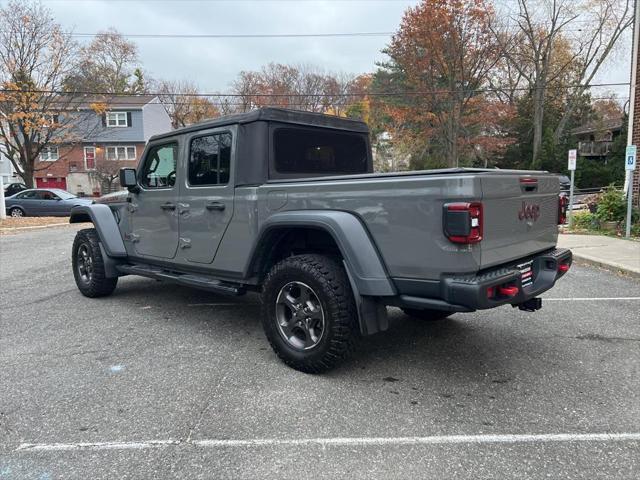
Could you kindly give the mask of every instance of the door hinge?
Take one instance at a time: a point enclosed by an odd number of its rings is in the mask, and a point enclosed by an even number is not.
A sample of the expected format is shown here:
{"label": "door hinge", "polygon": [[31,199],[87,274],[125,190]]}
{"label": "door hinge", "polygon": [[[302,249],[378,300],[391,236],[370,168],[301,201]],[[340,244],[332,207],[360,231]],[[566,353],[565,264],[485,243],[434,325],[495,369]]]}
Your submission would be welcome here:
{"label": "door hinge", "polygon": [[134,203],[130,203],[128,206],[128,211],[131,213],[135,212],[137,209],[138,205]]}
{"label": "door hinge", "polygon": [[124,235],[124,239],[129,241],[132,243],[136,243],[140,241],[140,235],[132,233],[127,233]]}
{"label": "door hinge", "polygon": [[189,213],[190,205],[191,204],[185,203],[178,203],[178,211],[179,215],[183,215],[187,216],[189,215],[184,215]]}
{"label": "door hinge", "polygon": [[180,237],[179,241],[180,245],[180,248],[183,249],[191,248],[191,239],[187,238],[184,238]]}

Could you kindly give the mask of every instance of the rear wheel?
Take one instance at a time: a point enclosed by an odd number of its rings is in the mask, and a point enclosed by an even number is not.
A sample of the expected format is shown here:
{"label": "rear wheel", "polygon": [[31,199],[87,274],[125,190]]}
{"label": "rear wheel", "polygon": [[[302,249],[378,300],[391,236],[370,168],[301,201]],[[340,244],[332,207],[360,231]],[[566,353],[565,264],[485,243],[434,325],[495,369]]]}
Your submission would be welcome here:
{"label": "rear wheel", "polygon": [[411,317],[426,321],[438,321],[443,320],[447,318],[453,314],[453,312],[444,311],[440,310],[424,309],[419,309],[403,308],[402,311],[407,315]]}
{"label": "rear wheel", "polygon": [[9,211],[9,215],[12,217],[17,218],[26,216],[25,215],[25,213],[21,208],[17,207],[12,207]]}
{"label": "rear wheel", "polygon": [[320,373],[334,368],[353,351],[358,334],[357,314],[352,291],[343,265],[333,257],[313,254],[288,257],[274,266],[264,281],[262,297],[262,320],[265,333],[274,351],[283,362],[293,368],[306,373]]}
{"label": "rear wheel", "polygon": [[107,278],[105,272],[104,261],[100,247],[99,238],[95,228],[80,230],[76,235],[72,249],[72,261],[74,277],[78,288],[83,295],[93,298],[96,297],[106,296],[112,293],[116,287],[118,278]]}

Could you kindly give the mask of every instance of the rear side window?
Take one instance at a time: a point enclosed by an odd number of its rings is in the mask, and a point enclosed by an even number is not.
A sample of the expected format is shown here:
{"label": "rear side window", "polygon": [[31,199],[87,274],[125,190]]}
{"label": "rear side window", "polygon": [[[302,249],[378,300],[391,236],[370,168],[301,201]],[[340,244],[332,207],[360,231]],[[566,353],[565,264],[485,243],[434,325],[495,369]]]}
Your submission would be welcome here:
{"label": "rear side window", "polygon": [[223,185],[229,183],[232,137],[231,133],[226,132],[194,138],[191,142],[189,161],[189,185],[193,186],[216,185]]}
{"label": "rear side window", "polygon": [[38,191],[30,190],[32,191],[27,191],[20,194],[16,196],[16,199],[34,199],[38,198]]}
{"label": "rear side window", "polygon": [[274,164],[276,172],[283,174],[316,175],[355,174],[367,172],[367,147],[363,135],[319,129],[285,128],[278,128],[274,134]]}

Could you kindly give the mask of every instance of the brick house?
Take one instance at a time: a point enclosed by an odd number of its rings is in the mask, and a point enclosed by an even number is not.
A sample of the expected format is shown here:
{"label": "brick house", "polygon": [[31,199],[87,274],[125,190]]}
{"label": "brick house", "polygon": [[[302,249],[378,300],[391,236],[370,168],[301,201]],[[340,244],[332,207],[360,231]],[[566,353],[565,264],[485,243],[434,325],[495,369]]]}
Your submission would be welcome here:
{"label": "brick house", "polygon": [[[114,172],[120,167],[135,167],[143,152],[146,143],[151,136],[171,130],[171,120],[157,97],[150,95],[136,95],[94,99],[86,98],[77,103],[75,111],[69,115],[77,116],[77,131],[81,139],[68,145],[52,145],[44,148],[35,168],[41,168],[46,161],[48,167],[35,173],[35,183],[37,187],[61,188],[80,195],[96,195],[107,193],[104,180],[106,164]],[[106,104],[106,111],[103,115],[96,112],[91,107],[97,103]]]}

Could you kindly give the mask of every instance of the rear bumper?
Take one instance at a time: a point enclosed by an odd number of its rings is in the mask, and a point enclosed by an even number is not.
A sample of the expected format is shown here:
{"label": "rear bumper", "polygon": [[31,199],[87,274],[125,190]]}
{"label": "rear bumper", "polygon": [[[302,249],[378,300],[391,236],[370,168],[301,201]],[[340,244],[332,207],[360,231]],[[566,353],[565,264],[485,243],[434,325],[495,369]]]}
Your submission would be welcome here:
{"label": "rear bumper", "polygon": [[[556,281],[564,275],[572,262],[572,252],[567,249],[556,249],[522,259],[512,264],[504,265],[474,274],[468,275],[445,275],[439,283],[439,294],[436,299],[431,295],[423,297],[417,295],[415,289],[411,289],[411,295],[407,294],[400,289],[400,295],[391,303],[403,307],[436,309],[450,311],[471,311],[492,308],[507,304],[517,305],[537,296],[553,287]],[[530,262],[534,281],[523,284],[523,273],[518,266]],[[517,293],[512,295],[499,294],[500,287],[517,287]],[[562,269],[559,265],[566,265]],[[492,296],[491,289],[495,292]]]}

